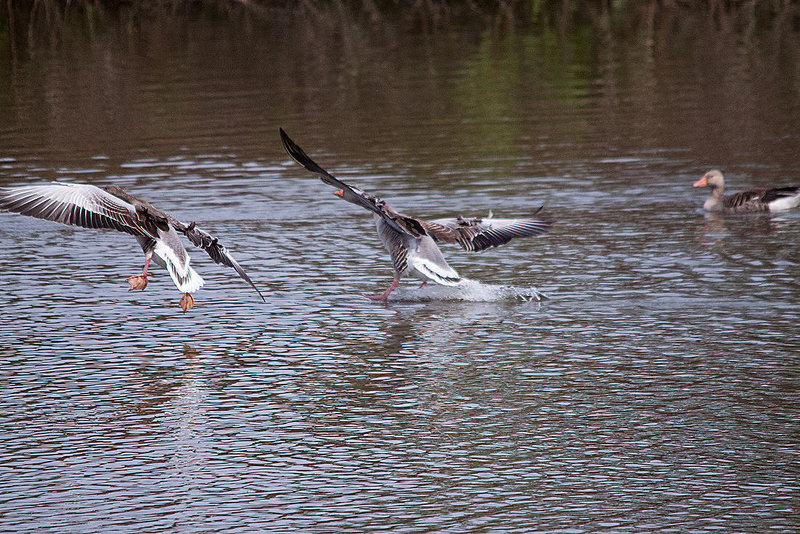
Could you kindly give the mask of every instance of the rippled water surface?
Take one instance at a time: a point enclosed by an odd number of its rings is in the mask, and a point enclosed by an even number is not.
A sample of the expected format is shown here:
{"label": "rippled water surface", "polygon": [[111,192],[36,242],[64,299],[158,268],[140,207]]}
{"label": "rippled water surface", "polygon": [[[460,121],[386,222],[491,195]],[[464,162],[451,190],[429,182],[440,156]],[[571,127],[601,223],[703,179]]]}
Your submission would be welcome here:
{"label": "rippled water surface", "polygon": [[[708,168],[721,167],[731,188],[800,183],[800,39],[796,10],[786,12],[752,26],[743,13],[649,11],[501,29],[495,24],[447,24],[439,30],[391,17],[311,20],[302,13],[241,11],[129,20],[115,12],[91,32],[65,31],[55,43],[13,47],[0,74],[0,186],[57,181],[115,184],[220,237],[266,295],[266,304],[241,280],[195,248],[191,261],[207,282],[188,314],[178,308],[179,291],[157,267],[145,292],[128,292],[125,278],[141,270],[143,256],[133,237],[74,228],[0,212],[0,370],[0,530],[47,532],[662,531],[787,532],[800,530],[800,340],[800,215],[708,217],[700,209],[707,192],[690,187]],[[541,204],[557,222],[546,236],[471,255],[443,245],[448,262],[472,282],[458,290],[406,280],[387,305],[360,296],[381,291],[391,282],[391,266],[368,213],[336,198],[330,188],[289,160],[279,143],[279,125],[329,170],[418,217],[532,214]]]}

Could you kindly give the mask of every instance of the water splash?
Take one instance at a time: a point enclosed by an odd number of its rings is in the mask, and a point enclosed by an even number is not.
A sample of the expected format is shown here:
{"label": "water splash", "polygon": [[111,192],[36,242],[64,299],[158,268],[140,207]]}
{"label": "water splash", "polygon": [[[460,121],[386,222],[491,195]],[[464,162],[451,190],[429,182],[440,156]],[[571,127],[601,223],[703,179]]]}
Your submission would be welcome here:
{"label": "water splash", "polygon": [[462,282],[456,286],[447,286],[430,283],[424,287],[418,288],[406,286],[397,288],[389,297],[389,301],[412,301],[453,300],[473,302],[492,302],[510,300],[535,301],[540,302],[549,298],[534,287],[517,287],[488,284],[475,280],[462,278]]}

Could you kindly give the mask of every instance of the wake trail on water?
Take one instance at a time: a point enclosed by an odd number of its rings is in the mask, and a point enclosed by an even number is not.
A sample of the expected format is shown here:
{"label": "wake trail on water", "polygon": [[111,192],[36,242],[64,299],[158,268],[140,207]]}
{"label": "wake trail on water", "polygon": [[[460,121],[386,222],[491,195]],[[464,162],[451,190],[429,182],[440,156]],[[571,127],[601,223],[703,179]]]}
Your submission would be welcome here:
{"label": "wake trail on water", "polygon": [[407,286],[398,288],[389,295],[389,301],[405,302],[422,301],[456,301],[479,302],[491,302],[516,300],[525,301],[537,301],[547,300],[546,296],[534,287],[517,287],[482,283],[480,281],[462,278],[462,282],[456,286],[447,286],[431,283],[421,288]]}

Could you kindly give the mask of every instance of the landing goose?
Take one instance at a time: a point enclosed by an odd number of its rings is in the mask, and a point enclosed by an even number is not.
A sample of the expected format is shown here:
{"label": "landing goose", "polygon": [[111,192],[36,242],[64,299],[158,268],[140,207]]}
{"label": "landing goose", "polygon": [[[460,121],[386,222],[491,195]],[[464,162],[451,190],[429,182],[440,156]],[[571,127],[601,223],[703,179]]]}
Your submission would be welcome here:
{"label": "landing goose", "polygon": [[131,290],[143,290],[147,285],[148,268],[151,260],[166,268],[175,284],[184,294],[179,303],[184,312],[195,305],[191,294],[203,286],[204,281],[190,265],[190,259],[180,240],[177,232],[181,232],[196,246],[205,250],[216,263],[231,267],[265,300],[249,277],[218,239],[198,229],[195,223],[185,224],[156,208],[148,202],[137,198],[115,185],[100,188],[93,185],[53,182],[48,184],[0,188],[0,208],[25,215],[69,225],[74,225],[96,229],[111,229],[130,234],[136,238],[145,253],[145,263],[141,274],[127,278]]}
{"label": "landing goose", "polygon": [[719,170],[711,170],[693,184],[693,187],[709,187],[712,191],[702,207],[707,211],[714,212],[739,213],[751,213],[785,211],[800,205],[800,187],[796,186],[766,189],[762,188],[751,189],[724,196],[724,176]]}
{"label": "landing goose", "polygon": [[390,293],[397,288],[402,275],[413,273],[424,279],[423,286],[430,280],[448,286],[456,286],[462,282],[462,278],[445,260],[436,242],[457,243],[466,251],[480,251],[508,243],[511,239],[535,236],[544,233],[551,226],[552,221],[534,218],[501,219],[490,216],[486,218],[468,218],[460,217],[428,221],[408,216],[394,210],[382,200],[338,179],[314,162],[281,128],[280,133],[285,149],[294,160],[306,169],[319,175],[323,182],[338,188],[334,194],[343,199],[371,211],[376,222],[377,230],[381,241],[390,254],[393,266],[394,277],[390,286],[382,294],[363,296],[375,300],[386,301]]}

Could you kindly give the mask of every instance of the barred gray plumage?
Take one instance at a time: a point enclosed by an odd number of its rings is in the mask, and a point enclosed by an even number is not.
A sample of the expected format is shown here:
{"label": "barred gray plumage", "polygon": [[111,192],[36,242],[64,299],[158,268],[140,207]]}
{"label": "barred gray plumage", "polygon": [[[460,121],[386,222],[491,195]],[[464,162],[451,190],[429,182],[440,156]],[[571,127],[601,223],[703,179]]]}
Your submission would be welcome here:
{"label": "barred gray plumage", "polygon": [[[451,219],[439,219],[427,221],[409,216],[393,210],[386,202],[338,179],[311,159],[281,128],[280,135],[285,149],[294,160],[309,171],[319,175],[324,183],[340,188],[335,194],[344,200],[365,208],[373,213],[380,239],[391,255],[394,274],[392,285],[380,295],[365,295],[371,298],[385,300],[398,283],[401,277],[410,272],[415,272],[438,283],[446,285],[458,285],[462,280],[459,274],[447,264],[435,242],[457,243],[466,251],[479,251],[503,245],[516,238],[532,237],[546,232],[553,223],[551,219],[528,217],[524,218],[504,219],[489,217],[483,219],[458,217]],[[534,215],[541,211],[541,207],[532,214]]]}
{"label": "barred gray plumage", "polygon": [[148,202],[137,198],[115,185],[100,188],[93,185],[53,182],[45,184],[0,188],[0,208],[45,220],[92,229],[111,229],[135,236],[146,256],[146,263],[142,275],[130,277],[131,289],[144,289],[147,284],[147,267],[151,257],[158,263],[166,268],[178,288],[188,294],[197,290],[205,283],[189,264],[189,257],[175,231],[183,232],[192,243],[206,251],[213,261],[233,268],[263,298],[261,293],[241,267],[216,238],[198,229],[194,223],[187,225],[159,210]]}

